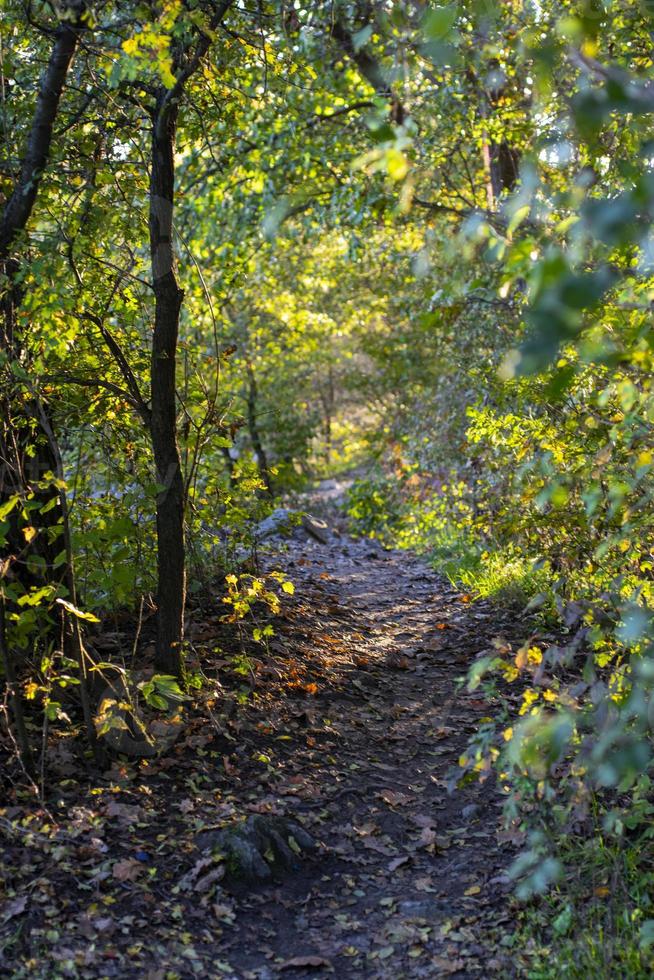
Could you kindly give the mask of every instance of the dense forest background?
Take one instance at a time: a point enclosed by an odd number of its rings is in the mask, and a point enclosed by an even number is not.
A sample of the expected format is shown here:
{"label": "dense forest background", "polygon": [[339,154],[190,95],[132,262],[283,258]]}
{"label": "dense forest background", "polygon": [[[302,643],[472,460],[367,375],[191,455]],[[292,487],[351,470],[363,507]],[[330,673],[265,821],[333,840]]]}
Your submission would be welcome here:
{"label": "dense forest background", "polygon": [[[469,667],[468,689],[484,691],[492,707],[459,760],[458,782],[495,778],[523,848],[512,870],[531,976],[651,976],[654,921],[651,896],[654,544],[654,408],[653,67],[654,5],[646,0],[463,0],[459,3],[230,0],[2,2],[0,32],[0,354],[1,724],[7,794],[45,806],[52,788],[50,759],[66,741],[87,773],[102,771],[123,729],[203,695],[207,663],[185,634],[187,611],[211,600],[253,657],[270,642],[273,616],[296,590],[287,573],[258,564],[257,527],[281,506],[303,510],[302,495],[324,479],[342,479],[351,532],[423,555],[473,603],[481,597],[512,613],[523,634],[520,644],[497,643]],[[134,647],[118,656],[102,638],[124,626]]]}

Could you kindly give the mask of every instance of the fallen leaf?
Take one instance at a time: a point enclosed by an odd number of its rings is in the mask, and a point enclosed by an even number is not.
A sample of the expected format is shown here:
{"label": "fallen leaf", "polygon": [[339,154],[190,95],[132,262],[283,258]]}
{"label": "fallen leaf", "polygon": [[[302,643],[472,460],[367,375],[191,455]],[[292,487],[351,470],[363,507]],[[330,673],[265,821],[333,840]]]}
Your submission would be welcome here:
{"label": "fallen leaf", "polygon": [[431,965],[437,969],[443,975],[453,974],[464,969],[466,965],[464,959],[451,959],[444,956],[438,956],[431,959]]}
{"label": "fallen leaf", "polygon": [[383,960],[388,958],[394,954],[395,950],[394,946],[387,946],[377,951],[377,957]]}
{"label": "fallen leaf", "polygon": [[212,868],[214,864],[214,860],[212,855],[205,855],[197,860],[193,867],[179,880],[178,887],[182,890],[187,890],[194,887],[197,881],[205,871]]}
{"label": "fallen leaf", "polygon": [[330,960],[316,955],[308,955],[306,956],[297,956],[287,960],[280,965],[279,970],[295,969],[299,969],[307,967],[318,967],[333,970],[333,966]]}
{"label": "fallen leaf", "polygon": [[412,801],[413,797],[402,793],[389,790],[383,790],[381,793],[377,794],[381,799],[392,807],[399,806],[405,806]]}
{"label": "fallen leaf", "polygon": [[16,898],[5,908],[2,922],[6,923],[11,919],[21,914],[25,911],[27,904],[27,896],[22,895]]}
{"label": "fallen leaf", "polygon": [[464,895],[470,897],[478,894],[481,892],[481,888],[479,885],[475,885],[465,890]]}
{"label": "fallen leaf", "polygon": [[212,910],[215,916],[219,921],[223,921],[229,924],[233,923],[235,916],[234,908],[230,905],[219,903],[214,903],[212,906]]}
{"label": "fallen leaf", "polygon": [[120,881],[134,881],[144,869],[143,864],[139,861],[132,858],[128,858],[119,861],[114,864],[112,870],[113,877]]}
{"label": "fallen leaf", "polygon": [[121,822],[128,825],[137,822],[142,819],[143,811],[140,806],[121,803],[115,800],[110,800],[106,806],[105,811],[107,818],[116,818]]}

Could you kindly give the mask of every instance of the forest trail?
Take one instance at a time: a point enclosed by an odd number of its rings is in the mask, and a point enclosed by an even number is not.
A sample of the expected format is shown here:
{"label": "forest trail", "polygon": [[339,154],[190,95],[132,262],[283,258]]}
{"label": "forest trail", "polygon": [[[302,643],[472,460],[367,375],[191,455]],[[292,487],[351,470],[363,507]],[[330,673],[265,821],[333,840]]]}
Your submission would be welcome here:
{"label": "forest trail", "polygon": [[[306,669],[317,690],[306,711],[306,734],[288,744],[282,790],[286,812],[294,813],[328,850],[326,856],[304,869],[304,877],[242,901],[232,935],[226,934],[225,958],[245,969],[240,977],[273,978],[277,968],[303,978],[322,975],[331,968],[337,977],[376,977],[380,978],[511,975],[511,967],[496,945],[508,920],[506,870],[512,852],[508,843],[499,839],[499,798],[492,786],[473,785],[449,794],[446,784],[480,718],[491,709],[479,695],[456,687],[475,655],[512,624],[498,622],[498,612],[459,593],[421,561],[404,552],[386,551],[374,542],[332,535],[326,544],[309,540],[290,550],[282,566],[295,583],[299,600],[287,622],[278,626],[278,639]],[[290,720],[286,706],[278,720],[280,727]]]}
{"label": "forest trail", "polygon": [[[297,589],[275,621],[269,653],[257,663],[250,680],[256,695],[247,705],[229,701],[229,657],[215,667],[225,686],[212,709],[188,717],[184,736],[170,754],[138,764],[120,762],[91,789],[73,782],[70,761],[60,760],[59,825],[48,820],[43,836],[14,841],[6,855],[17,893],[3,960],[13,976],[136,977],[154,980],[201,977],[271,980],[277,976],[358,978],[478,977],[514,975],[501,936],[510,926],[506,872],[512,848],[499,832],[499,799],[490,781],[448,794],[447,780],[477,723],[491,709],[481,696],[456,687],[475,655],[512,628],[491,607],[469,601],[416,558],[363,539],[355,540],[336,529],[323,544],[297,531],[290,543],[270,542],[262,563],[285,570]],[[210,854],[200,843],[202,830],[251,813],[273,813],[296,818],[320,844],[316,854],[302,859],[300,872],[253,890],[223,888]],[[214,608],[213,620],[204,608],[191,613],[190,634],[195,646],[214,642],[224,629]],[[53,973],[54,958],[70,964],[69,972]],[[65,923],[54,936],[47,930],[54,919]]]}

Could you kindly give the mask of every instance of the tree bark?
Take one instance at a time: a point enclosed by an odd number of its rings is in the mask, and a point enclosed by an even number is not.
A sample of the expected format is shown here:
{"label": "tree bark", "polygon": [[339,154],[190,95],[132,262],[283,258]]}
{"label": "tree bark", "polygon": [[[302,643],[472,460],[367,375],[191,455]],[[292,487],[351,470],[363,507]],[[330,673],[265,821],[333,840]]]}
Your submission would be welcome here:
{"label": "tree bark", "polygon": [[26,226],[33,209],[44,169],[48,161],[54,124],[57,114],[67,75],[79,42],[86,5],[78,2],[73,6],[74,20],[63,22],[57,29],[54,43],[47,66],[40,81],[37,101],[19,178],[5,207],[0,226],[0,261],[5,259],[16,236]]}
{"label": "tree bark", "polygon": [[[39,400],[39,393],[29,392],[12,369],[12,363],[18,363],[24,372],[28,365],[25,356],[25,338],[18,329],[17,312],[24,296],[19,280],[20,262],[12,253],[12,248],[31,217],[44,171],[50,157],[53,129],[69,70],[79,43],[86,6],[84,2],[75,2],[70,9],[73,19],[62,22],[57,29],[47,66],[40,79],[36,103],[19,175],[0,219],[0,351],[7,357],[3,368],[0,437],[0,502],[32,492],[43,508],[59,495],[56,489],[39,485],[45,472],[55,470],[55,462],[49,441],[42,432],[41,419],[47,416],[47,409]],[[19,576],[26,588],[34,579],[33,570],[24,558],[26,554],[41,560],[43,579],[53,581],[63,570],[54,568],[54,561],[60,545],[52,531],[62,520],[66,531],[67,513],[49,507],[44,515],[40,510],[30,512],[30,522],[38,527],[34,540],[26,544],[16,512],[12,512],[6,537],[7,552],[22,565]],[[0,640],[5,676],[21,758],[28,774],[33,772],[33,760],[23,713],[13,653],[7,640],[3,597],[0,613]]]}
{"label": "tree bark", "polygon": [[180,48],[175,58],[176,83],[170,89],[160,86],[152,115],[151,164],[149,195],[149,233],[155,312],[151,360],[151,405],[150,428],[157,480],[160,486],[156,504],[158,597],[156,665],[161,670],[179,677],[183,672],[183,626],[185,599],[185,550],[184,527],[185,491],[177,435],[176,412],[176,358],[180,313],[184,293],[178,284],[173,243],[173,217],[175,186],[175,142],[179,108],[186,82],[200,66],[211,44],[216,29],[234,0],[223,0],[216,5],[207,30],[202,31],[193,52],[188,48]]}
{"label": "tree bark", "polygon": [[152,125],[149,225],[152,277],[155,300],[155,315],[151,360],[151,436],[158,483],[161,489],[157,496],[156,515],[158,547],[158,603],[156,665],[164,672],[180,676],[183,668],[182,648],[185,595],[184,486],[177,435],[176,412],[176,354],[183,292],[177,281],[173,243],[173,214],[175,173],[174,156],[178,103],[168,98],[168,90],[160,89]]}

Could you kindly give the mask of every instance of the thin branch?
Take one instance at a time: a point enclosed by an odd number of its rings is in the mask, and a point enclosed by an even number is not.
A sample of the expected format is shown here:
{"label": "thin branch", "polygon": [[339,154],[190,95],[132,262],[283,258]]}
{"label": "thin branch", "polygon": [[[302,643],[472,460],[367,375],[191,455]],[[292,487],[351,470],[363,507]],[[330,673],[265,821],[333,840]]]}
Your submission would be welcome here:
{"label": "thin branch", "polygon": [[[139,384],[122,349],[104,323],[102,319],[89,311],[83,311],[79,316],[95,324],[110,351],[125,380],[129,393],[128,400],[135,408],[141,417],[145,425],[149,426],[151,419],[151,411],[142,395]],[[117,390],[125,397],[125,393],[121,389]]]}

